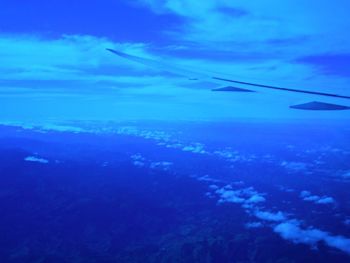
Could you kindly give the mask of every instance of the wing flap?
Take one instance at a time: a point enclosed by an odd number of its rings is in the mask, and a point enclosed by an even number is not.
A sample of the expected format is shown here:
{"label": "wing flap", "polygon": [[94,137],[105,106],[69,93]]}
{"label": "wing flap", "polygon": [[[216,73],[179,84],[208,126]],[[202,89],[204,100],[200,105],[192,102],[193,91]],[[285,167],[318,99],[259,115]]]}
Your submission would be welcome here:
{"label": "wing flap", "polygon": [[294,109],[307,110],[328,110],[326,111],[333,110],[349,110],[350,108],[350,107],[346,106],[328,103],[314,101],[312,102],[311,102],[295,105],[290,106],[290,108]]}
{"label": "wing flap", "polygon": [[227,86],[225,87],[214,89],[211,90],[214,91],[222,91],[226,92],[224,91],[229,92],[255,92],[255,91],[247,89],[240,88],[231,86]]}

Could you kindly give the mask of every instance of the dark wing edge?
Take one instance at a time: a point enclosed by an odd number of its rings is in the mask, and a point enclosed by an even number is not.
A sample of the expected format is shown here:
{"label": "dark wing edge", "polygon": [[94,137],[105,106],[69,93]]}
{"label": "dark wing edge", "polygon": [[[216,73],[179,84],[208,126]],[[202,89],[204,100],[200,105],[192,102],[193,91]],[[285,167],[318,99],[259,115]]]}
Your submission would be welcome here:
{"label": "dark wing edge", "polygon": [[[168,65],[159,61],[139,57],[122,52],[114,50],[115,49],[106,48],[106,50],[118,56],[131,61],[139,63],[151,67],[161,67],[162,70],[190,77],[190,79],[198,79],[195,77],[199,75],[203,76],[202,73],[195,72],[191,70],[183,69],[173,66]],[[227,82],[241,85],[259,88],[276,90],[297,93],[302,93],[312,95],[342,99],[350,99],[350,96],[323,92],[300,89],[286,88],[278,86],[274,86],[256,83],[242,81],[224,78],[217,76],[207,76],[210,79],[217,81]],[[306,110],[349,110],[350,107],[336,104],[316,101],[304,103],[302,104],[289,106],[293,109]],[[211,90],[213,91],[234,92],[254,92],[256,91],[230,86],[221,88]],[[187,74],[193,74],[192,76],[188,76]]]}
{"label": "dark wing edge", "polygon": [[310,102],[301,104],[289,106],[293,109],[308,110],[325,110],[329,111],[342,110],[349,110],[350,108],[350,107],[346,106],[328,103],[321,102],[317,101],[314,101]]}

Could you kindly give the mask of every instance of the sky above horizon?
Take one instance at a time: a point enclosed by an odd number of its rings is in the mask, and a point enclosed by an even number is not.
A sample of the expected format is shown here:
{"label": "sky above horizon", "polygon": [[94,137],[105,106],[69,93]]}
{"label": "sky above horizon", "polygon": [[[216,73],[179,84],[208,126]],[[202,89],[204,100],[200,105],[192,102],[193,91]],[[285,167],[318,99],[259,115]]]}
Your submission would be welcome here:
{"label": "sky above horizon", "polygon": [[253,93],[214,93],[209,90],[226,85],[194,80],[135,64],[108,53],[105,49],[110,48],[136,55],[207,72],[216,72],[236,79],[297,88],[350,95],[350,41],[348,11],[350,7],[350,1],[310,0],[223,1],[147,0],[129,1],[125,0],[75,1],[58,0],[48,1],[33,0],[29,1],[5,0],[0,3],[0,102],[2,106],[0,117],[1,121],[78,120],[218,120],[268,118],[276,119],[297,118],[349,119],[349,112],[307,112],[288,109],[290,105],[314,100],[307,97],[294,94],[263,92]]}

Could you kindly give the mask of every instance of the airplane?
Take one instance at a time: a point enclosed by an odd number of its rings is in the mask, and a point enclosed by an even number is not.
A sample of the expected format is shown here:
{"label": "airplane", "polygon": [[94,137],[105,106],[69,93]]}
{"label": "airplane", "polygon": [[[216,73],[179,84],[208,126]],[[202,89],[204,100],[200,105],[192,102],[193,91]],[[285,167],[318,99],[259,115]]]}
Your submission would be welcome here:
{"label": "airplane", "polygon": [[[197,72],[172,65],[169,65],[160,61],[139,57],[112,49],[108,48],[106,50],[122,58],[145,65],[149,67],[162,68],[162,70],[180,75],[185,76],[190,80],[194,80],[203,79],[210,82],[218,83],[219,82],[232,84],[229,86],[213,89],[211,91],[222,92],[259,92],[264,89],[286,92],[298,93],[311,95],[315,97],[326,98],[330,98],[338,100],[350,100],[350,96],[316,91],[275,86],[243,81],[229,78],[225,76],[213,75],[206,73]],[[350,110],[350,106],[343,105],[316,100],[300,104],[288,106],[292,109],[322,111]],[[232,85],[244,86],[244,88],[233,86]]]}

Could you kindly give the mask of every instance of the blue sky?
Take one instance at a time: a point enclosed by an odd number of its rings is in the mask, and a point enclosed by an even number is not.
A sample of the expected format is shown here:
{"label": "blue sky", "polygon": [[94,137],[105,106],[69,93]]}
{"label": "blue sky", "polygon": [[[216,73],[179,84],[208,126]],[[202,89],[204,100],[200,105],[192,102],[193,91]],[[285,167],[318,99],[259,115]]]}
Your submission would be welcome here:
{"label": "blue sky", "polygon": [[346,112],[328,113],[302,112],[288,109],[289,105],[309,101],[311,98],[285,94],[272,94],[264,91],[252,94],[212,93],[209,89],[223,85],[191,80],[125,61],[106,52],[104,48],[112,48],[133,54],[210,72],[218,72],[239,79],[297,88],[302,88],[350,95],[349,85],[350,81],[350,41],[348,12],[350,5],[349,1],[311,0],[222,1],[148,0],[128,1],[124,0],[76,1],[3,0],[0,4],[0,102],[3,108],[0,114],[0,120],[34,121],[50,119],[65,120],[121,120],[142,119],[177,120],[221,120],[243,118],[349,118]]}

